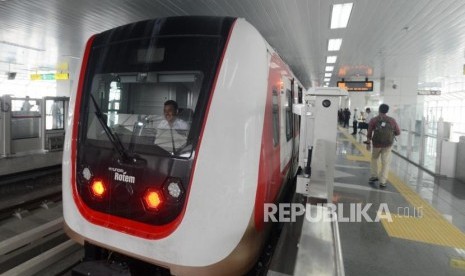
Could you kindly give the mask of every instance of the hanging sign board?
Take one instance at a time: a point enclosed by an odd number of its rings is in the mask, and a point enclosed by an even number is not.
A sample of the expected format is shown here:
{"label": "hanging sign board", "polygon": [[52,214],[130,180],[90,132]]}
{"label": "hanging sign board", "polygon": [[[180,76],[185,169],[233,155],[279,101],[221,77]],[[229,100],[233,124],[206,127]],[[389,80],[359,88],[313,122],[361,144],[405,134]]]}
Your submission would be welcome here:
{"label": "hanging sign board", "polygon": [[420,95],[441,95],[441,90],[417,90],[417,94]]}
{"label": "hanging sign board", "polygon": [[31,73],[30,78],[32,81],[43,80],[68,80],[69,78],[69,73],[54,73],[56,74],[51,73],[49,74],[32,74]]}

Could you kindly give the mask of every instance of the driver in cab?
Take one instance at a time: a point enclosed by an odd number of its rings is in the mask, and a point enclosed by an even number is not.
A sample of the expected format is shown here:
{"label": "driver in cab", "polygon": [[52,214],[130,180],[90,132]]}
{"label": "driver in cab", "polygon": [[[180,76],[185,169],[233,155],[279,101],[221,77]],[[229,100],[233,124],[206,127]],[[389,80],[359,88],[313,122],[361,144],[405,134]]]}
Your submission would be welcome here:
{"label": "driver in cab", "polygon": [[177,118],[178,112],[178,105],[176,101],[172,100],[169,100],[164,103],[164,115],[165,119],[161,121],[157,128],[160,129],[169,129],[184,130],[188,130],[189,128],[188,124],[184,121],[181,119]]}
{"label": "driver in cab", "polygon": [[164,118],[159,124],[157,128],[157,132],[156,136],[155,143],[166,150],[174,153],[178,149],[182,147],[186,143],[187,139],[187,133],[189,129],[189,124],[183,120],[177,117],[178,113],[178,105],[176,101],[172,100],[169,100],[164,103]]}

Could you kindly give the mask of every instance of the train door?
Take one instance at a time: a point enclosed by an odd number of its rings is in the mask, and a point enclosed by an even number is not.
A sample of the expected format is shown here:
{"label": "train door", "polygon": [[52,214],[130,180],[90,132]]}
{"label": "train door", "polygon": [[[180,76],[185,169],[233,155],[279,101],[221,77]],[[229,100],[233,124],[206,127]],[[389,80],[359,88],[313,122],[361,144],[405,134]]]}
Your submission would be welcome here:
{"label": "train door", "polygon": [[[298,165],[298,153],[299,149],[300,131],[300,117],[293,112],[292,111],[292,115],[293,123],[292,121],[293,134],[292,151],[291,172],[293,177],[297,173]],[[294,104],[301,103],[302,97],[302,88],[292,79],[291,85],[292,91],[292,103]]]}
{"label": "train door", "polygon": [[281,140],[280,165],[281,172],[285,173],[290,167],[291,163],[291,159],[293,148],[293,118],[292,105],[293,101],[292,90],[292,84],[290,79],[285,76],[281,76],[281,83],[282,83],[280,95],[281,96],[280,103],[280,123],[281,127],[280,136]]}

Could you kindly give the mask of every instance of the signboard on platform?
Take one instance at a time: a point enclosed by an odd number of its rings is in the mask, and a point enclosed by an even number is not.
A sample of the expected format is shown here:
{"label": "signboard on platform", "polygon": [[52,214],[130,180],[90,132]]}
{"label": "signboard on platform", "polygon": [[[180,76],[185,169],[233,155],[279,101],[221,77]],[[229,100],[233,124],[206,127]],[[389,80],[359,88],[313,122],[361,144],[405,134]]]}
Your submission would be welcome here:
{"label": "signboard on platform", "polygon": [[417,90],[417,94],[420,95],[441,95],[441,90]]}
{"label": "signboard on platform", "polygon": [[30,78],[32,81],[43,80],[68,80],[69,78],[69,73],[50,73],[48,74],[32,74],[31,73]]}

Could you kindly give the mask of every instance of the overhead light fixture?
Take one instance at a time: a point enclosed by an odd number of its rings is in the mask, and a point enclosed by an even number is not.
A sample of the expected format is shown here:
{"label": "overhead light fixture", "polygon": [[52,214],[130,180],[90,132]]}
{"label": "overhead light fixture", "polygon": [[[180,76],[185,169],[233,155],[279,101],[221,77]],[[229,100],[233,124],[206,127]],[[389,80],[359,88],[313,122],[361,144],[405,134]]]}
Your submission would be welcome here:
{"label": "overhead light fixture", "polygon": [[331,77],[332,75],[332,73],[325,73],[325,77]]}
{"label": "overhead light fixture", "polygon": [[1,39],[0,44],[3,44],[16,47],[22,48],[26,49],[31,50],[42,52],[46,51],[44,50],[46,49],[37,48],[19,44],[7,41],[2,40]]}
{"label": "overhead light fixture", "polygon": [[334,70],[334,66],[326,66],[325,69],[326,72],[330,72]]}
{"label": "overhead light fixture", "polygon": [[334,63],[335,63],[337,59],[337,56],[327,56],[326,64],[327,63],[331,63],[329,64]]}
{"label": "overhead light fixture", "polygon": [[336,4],[332,6],[331,26],[329,27],[332,29],[342,28],[346,28],[347,27],[351,12],[353,5],[353,3],[346,3],[342,4]]}
{"label": "overhead light fixture", "polygon": [[330,78],[324,78],[324,82],[329,82],[330,80]]}
{"label": "overhead light fixture", "polygon": [[342,40],[341,38],[336,38],[338,39],[329,39],[328,44],[328,51],[339,51],[341,46]]}

